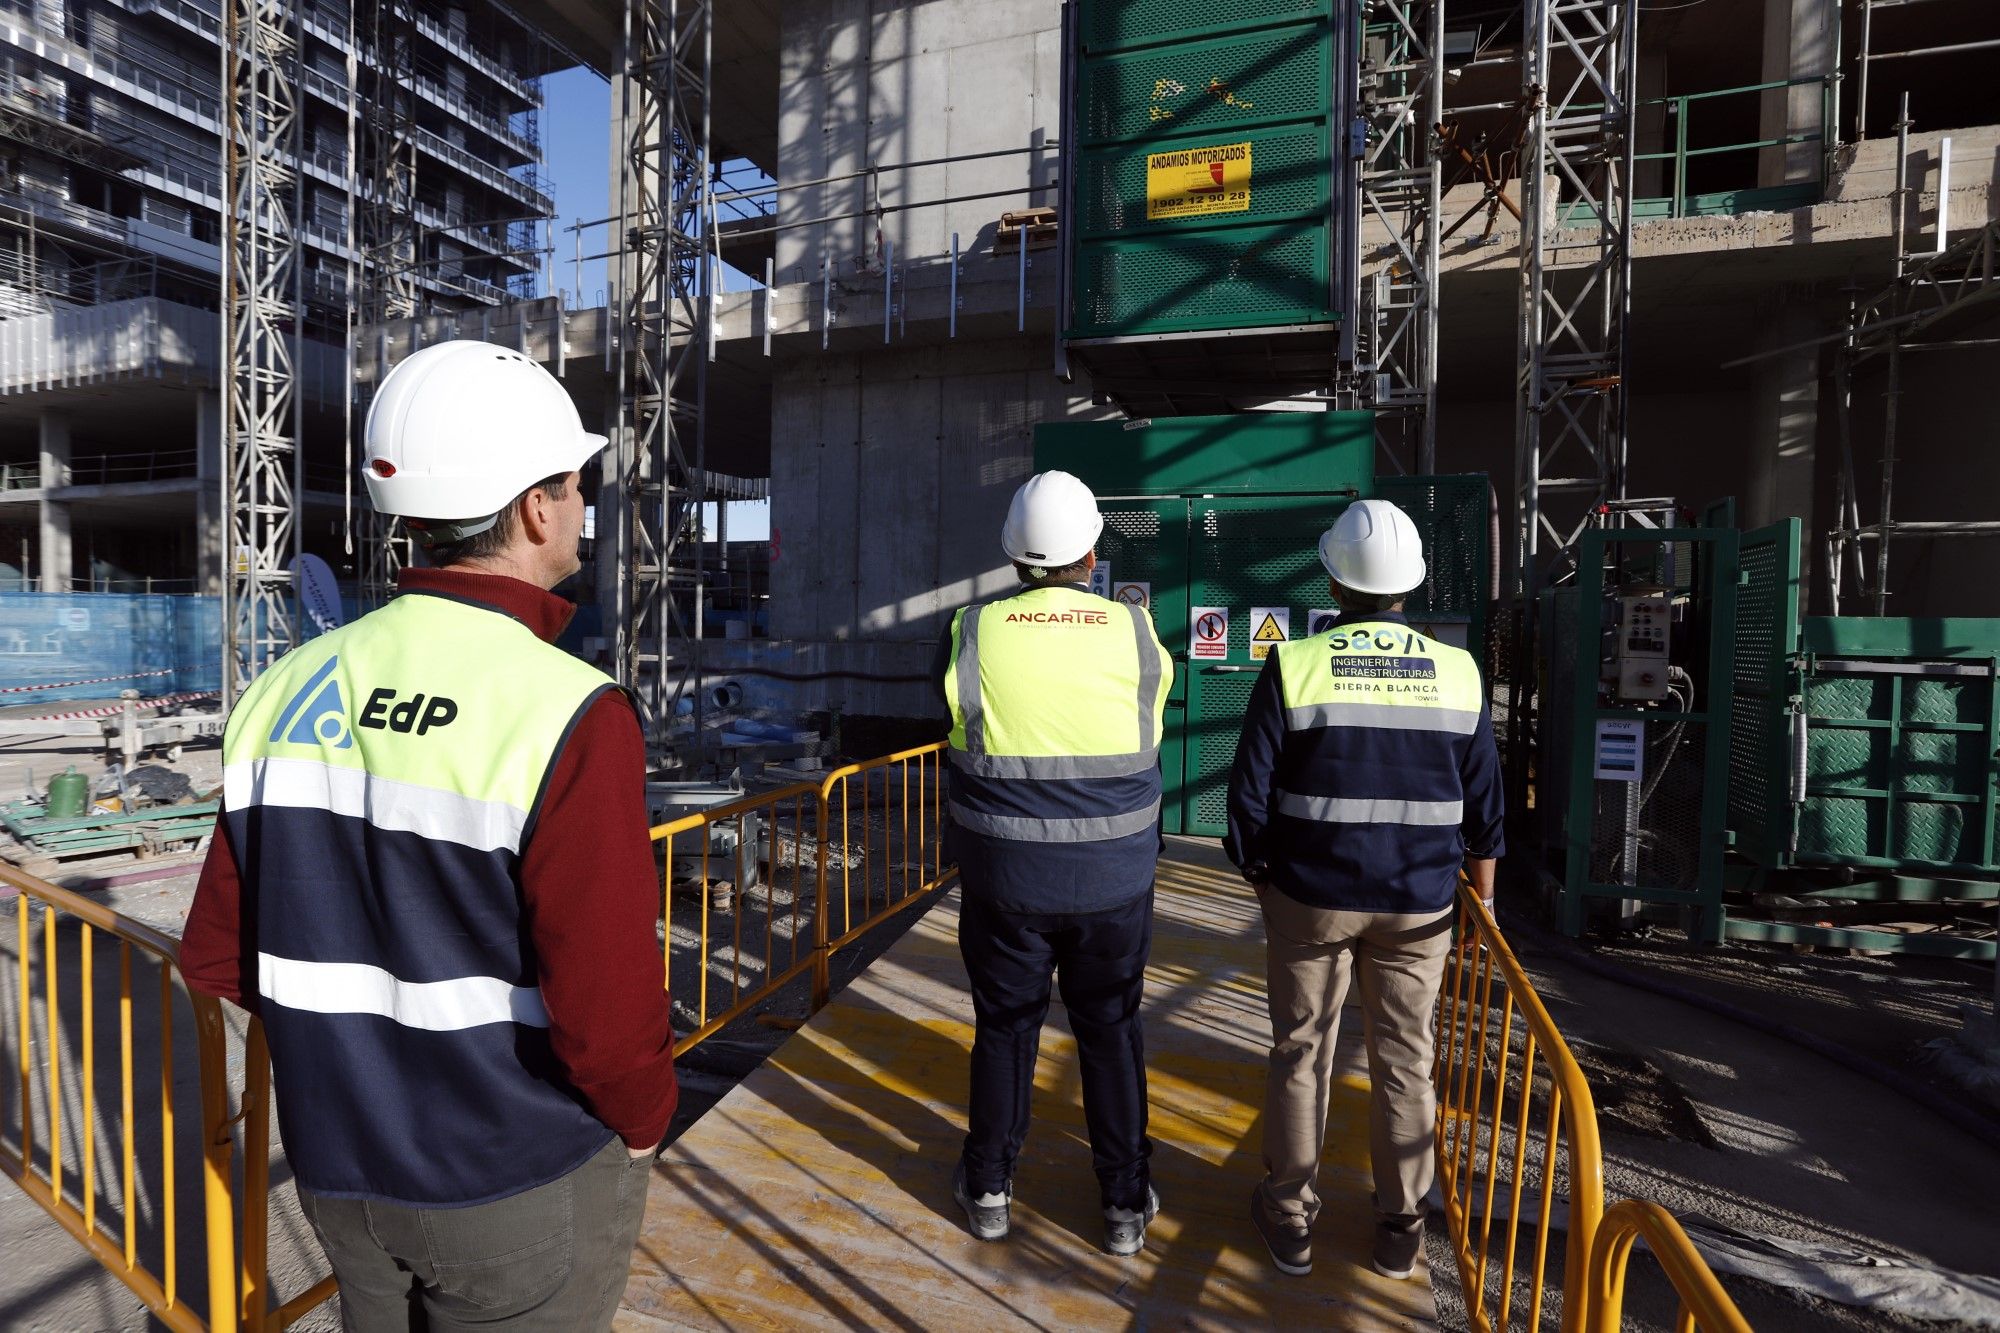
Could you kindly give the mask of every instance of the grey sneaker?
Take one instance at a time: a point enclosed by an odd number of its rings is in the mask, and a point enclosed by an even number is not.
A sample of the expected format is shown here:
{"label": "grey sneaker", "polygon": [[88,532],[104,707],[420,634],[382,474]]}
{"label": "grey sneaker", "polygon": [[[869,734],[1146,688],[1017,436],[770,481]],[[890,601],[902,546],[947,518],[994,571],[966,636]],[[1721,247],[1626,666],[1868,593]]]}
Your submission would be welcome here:
{"label": "grey sneaker", "polygon": [[952,1180],[953,1196],[966,1213],[970,1229],[977,1238],[986,1241],[996,1241],[1006,1238],[1010,1229],[1011,1182],[1007,1183],[1002,1193],[972,1196],[967,1185],[964,1165],[962,1161],[954,1169]]}
{"label": "grey sneaker", "polygon": [[1253,1191],[1251,1217],[1258,1233],[1265,1244],[1275,1266],[1283,1273],[1295,1276],[1309,1275],[1312,1268],[1310,1223],[1301,1215],[1269,1209],[1260,1186]]}
{"label": "grey sneaker", "polygon": [[1156,1193],[1149,1184],[1143,1212],[1115,1207],[1104,1209],[1106,1228],[1105,1249],[1115,1256],[1128,1256],[1138,1253],[1143,1246],[1147,1227],[1159,1212],[1159,1201]]}
{"label": "grey sneaker", "polygon": [[1421,1216],[1409,1217],[1388,1217],[1377,1220],[1373,1245],[1372,1265],[1379,1274],[1392,1279],[1406,1279],[1414,1275],[1417,1256],[1422,1251],[1424,1231]]}

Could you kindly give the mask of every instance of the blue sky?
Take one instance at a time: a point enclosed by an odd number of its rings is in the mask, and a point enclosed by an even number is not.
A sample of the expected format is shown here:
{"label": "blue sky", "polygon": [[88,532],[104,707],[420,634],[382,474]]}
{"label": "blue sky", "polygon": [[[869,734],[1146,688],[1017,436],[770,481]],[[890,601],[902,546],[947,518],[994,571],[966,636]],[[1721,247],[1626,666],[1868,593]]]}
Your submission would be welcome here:
{"label": "blue sky", "polygon": [[[582,267],[582,283],[576,281],[575,236],[563,230],[575,221],[604,218],[609,204],[610,98],[608,81],[581,67],[545,78],[541,126],[545,160],[555,183],[555,285],[567,293],[571,308],[587,308],[602,304],[606,285],[604,260],[588,261]],[[583,233],[584,255],[606,251],[606,228],[597,227]]]}
{"label": "blue sky", "polygon": [[[575,261],[577,235],[564,230],[577,221],[593,222],[606,216],[609,208],[611,113],[609,83],[586,69],[575,69],[545,78],[541,130],[545,161],[555,186],[554,286],[566,293],[568,308],[588,308],[604,304],[606,285],[606,261],[586,259],[580,269]],[[730,538],[736,540],[769,540],[769,502],[733,503],[730,514]],[[601,254],[608,249],[607,227],[597,226],[582,231],[583,255]],[[748,281],[733,273],[729,280],[730,290],[740,290]],[[705,526],[713,527],[713,505]]]}

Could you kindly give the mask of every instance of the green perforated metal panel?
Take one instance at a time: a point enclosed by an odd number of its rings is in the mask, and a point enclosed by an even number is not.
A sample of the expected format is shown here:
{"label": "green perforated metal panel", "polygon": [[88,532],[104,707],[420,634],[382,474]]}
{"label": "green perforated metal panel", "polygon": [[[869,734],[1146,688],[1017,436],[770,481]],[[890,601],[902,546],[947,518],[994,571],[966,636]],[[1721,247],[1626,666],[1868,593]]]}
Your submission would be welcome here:
{"label": "green perforated metal panel", "polygon": [[1448,626],[1463,625],[1464,646],[1478,657],[1490,688],[1489,664],[1484,661],[1486,621],[1491,589],[1491,490],[1485,475],[1379,477],[1373,494],[1394,502],[1413,518],[1423,541],[1427,565],[1426,583],[1408,600],[1406,608],[1410,618],[1442,632]]}
{"label": "green perforated metal panel", "polygon": [[1733,698],[1729,755],[1728,828],[1735,834],[1737,850],[1767,867],[1783,864],[1790,855],[1796,812],[1791,800],[1793,704],[1793,675],[1790,662],[1798,631],[1801,523],[1796,518],[1744,535],[1740,549],[1741,582],[1737,602],[1731,687]]}
{"label": "green perforated metal panel", "polygon": [[1330,28],[1324,21],[1273,31],[1206,41],[1191,41],[1086,62],[1078,95],[1079,136],[1086,144],[1146,142],[1198,132],[1226,139],[1243,128],[1285,120],[1325,121],[1331,103]]}
{"label": "green perforated metal panel", "polygon": [[1806,621],[1800,638],[1808,660],[1802,687],[1807,729],[1805,801],[1799,812],[1797,860],[1806,863],[1990,873],[2000,870],[1996,847],[1996,740],[2000,740],[2000,717],[1996,717],[1995,674],[2000,667],[2000,622],[1911,620],[1895,618],[1818,618]]}
{"label": "green perforated metal panel", "polygon": [[1174,235],[1156,235],[1085,243],[1079,249],[1072,337],[1277,326],[1326,322],[1335,317],[1328,300],[1326,230],[1323,225],[1305,224]]}
{"label": "green perforated metal panel", "polygon": [[1108,567],[1114,594],[1122,589],[1131,597],[1135,583],[1146,585],[1147,600],[1160,641],[1176,659],[1175,680],[1169,695],[1162,752],[1164,830],[1169,833],[1184,832],[1185,727],[1187,690],[1185,655],[1187,628],[1187,502],[1183,499],[1129,499],[1106,497],[1099,502],[1106,523],[1096,548],[1101,565]]}
{"label": "green perforated metal panel", "polygon": [[[1068,227],[1066,337],[1079,340],[1334,324],[1349,297],[1334,295],[1334,222],[1337,184],[1349,175],[1334,159],[1340,105],[1350,101],[1352,52],[1336,60],[1349,21],[1329,0],[1252,0],[1228,7],[1182,0],[1081,0],[1076,13],[1072,84],[1063,130]],[[1248,191],[1240,212],[1163,209],[1148,217],[1148,155],[1169,151],[1216,149],[1250,144],[1248,182],[1231,179],[1227,189]],[[1162,175],[1161,199],[1195,188]]]}
{"label": "green perforated metal panel", "polygon": [[1189,662],[1187,833],[1220,837],[1226,830],[1226,787],[1249,690],[1262,663],[1251,656],[1253,607],[1287,607],[1293,637],[1304,637],[1308,610],[1327,601],[1326,577],[1317,559],[1317,539],[1350,501],[1337,497],[1242,497],[1193,500],[1190,513],[1190,607],[1221,607],[1230,613],[1225,659]]}
{"label": "green perforated metal panel", "polygon": [[1237,0],[1224,8],[1209,0],[1084,0],[1081,32],[1086,48],[1094,51],[1188,37],[1196,33],[1211,32],[1225,24],[1241,26],[1326,15],[1330,10],[1330,0]]}
{"label": "green perforated metal panel", "polygon": [[1184,832],[1198,836],[1222,837],[1227,831],[1227,787],[1243,718],[1256,676],[1245,668],[1228,674],[1196,666],[1190,676],[1184,807]]}

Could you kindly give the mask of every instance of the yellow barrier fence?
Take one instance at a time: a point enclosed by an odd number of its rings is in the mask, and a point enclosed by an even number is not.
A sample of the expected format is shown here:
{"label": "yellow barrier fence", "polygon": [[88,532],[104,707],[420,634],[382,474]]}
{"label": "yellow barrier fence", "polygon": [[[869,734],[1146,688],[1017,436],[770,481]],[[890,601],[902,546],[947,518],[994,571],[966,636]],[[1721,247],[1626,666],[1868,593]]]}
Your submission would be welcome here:
{"label": "yellow barrier fence", "polygon": [[1751,1333],[1751,1327],[1672,1215],[1657,1203],[1627,1198],[1605,1210],[1592,1245],[1588,1270],[1589,1333],[1616,1333],[1621,1324],[1625,1277],[1635,1242],[1643,1238],[1665,1272],[1679,1299],[1675,1323],[1676,1333]]}
{"label": "yellow barrier fence", "polygon": [[[96,903],[0,862],[0,880],[15,890],[11,984],[4,991],[15,1054],[10,1102],[0,1120],[0,1168],[137,1296],[164,1326],[180,1331],[280,1328],[331,1292],[330,1278],[270,1321],[262,1305],[263,1244],[268,1176],[268,1065],[254,1027],[248,1056],[251,1087],[240,1269],[236,1229],[235,1150],[227,1074],[228,1037],[220,1001],[188,991],[177,969],[177,941]],[[190,1293],[184,1257],[191,1248],[201,1255],[199,1290]],[[181,1052],[192,1045],[192,1066]]]}
{"label": "yellow barrier fence", "polygon": [[799,784],[752,796],[655,827],[651,836],[664,847],[662,960],[678,1018],[693,1029],[677,1038],[677,1053],[686,1053],[809,972],[811,1011],[823,1007],[831,993],[830,957],[877,924],[949,883],[956,872],[943,864],[939,819],[942,812],[942,744],[933,744],[833,770],[818,784]]}
{"label": "yellow barrier fence", "polygon": [[[1457,938],[1448,965],[1437,1020],[1435,1080],[1438,1096],[1436,1151],[1446,1222],[1464,1288],[1468,1322],[1482,1333],[1540,1329],[1544,1313],[1549,1240],[1558,1196],[1565,1196],[1567,1241],[1563,1263],[1560,1327],[1567,1333],[1586,1330],[1585,1281],[1591,1243],[1604,1209],[1602,1157],[1593,1099],[1581,1070],[1485,906],[1463,883],[1459,889]],[[1515,1278],[1526,1267],[1525,1321],[1515,1322]]]}

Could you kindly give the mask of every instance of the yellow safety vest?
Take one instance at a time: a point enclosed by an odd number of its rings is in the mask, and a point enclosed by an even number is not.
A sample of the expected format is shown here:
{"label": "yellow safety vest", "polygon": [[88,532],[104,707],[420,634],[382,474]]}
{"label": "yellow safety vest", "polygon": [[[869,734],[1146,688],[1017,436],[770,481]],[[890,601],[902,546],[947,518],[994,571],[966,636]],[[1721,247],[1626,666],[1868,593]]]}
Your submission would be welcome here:
{"label": "yellow safety vest", "polygon": [[575,722],[613,682],[499,611],[435,595],[406,592],[381,609],[290,652],[251,685],[230,716],[224,741],[225,825],[242,874],[245,918],[255,923],[259,1003],[271,1045],[282,1136],[299,1182],[309,1189],[419,1205],[459,1205],[500,1197],[564,1175],[612,1137],[563,1080],[551,1052],[535,957],[524,925],[518,871],[547,779]]}
{"label": "yellow safety vest", "polygon": [[943,682],[953,721],[948,753],[953,769],[951,812],[959,828],[988,837],[1025,842],[1080,843],[1126,838],[1156,826],[1160,803],[1158,752],[1173,669],[1147,612],[1071,586],[1048,586],[959,611],[954,618],[950,665]]}

